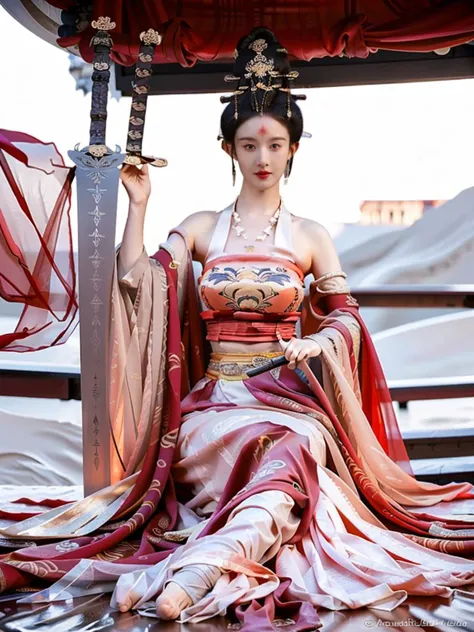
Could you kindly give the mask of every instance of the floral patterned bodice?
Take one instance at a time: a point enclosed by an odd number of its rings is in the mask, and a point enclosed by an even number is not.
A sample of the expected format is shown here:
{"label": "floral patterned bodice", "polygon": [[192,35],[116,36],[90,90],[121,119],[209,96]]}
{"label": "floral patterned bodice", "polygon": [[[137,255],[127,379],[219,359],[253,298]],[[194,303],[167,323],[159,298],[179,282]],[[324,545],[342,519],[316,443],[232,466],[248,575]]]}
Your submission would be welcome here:
{"label": "floral patterned bodice", "polygon": [[268,254],[242,253],[226,253],[222,249],[226,242],[231,219],[232,205],[222,211],[212,237],[203,271],[198,280],[199,295],[202,309],[201,316],[206,323],[208,340],[215,341],[227,340],[251,342],[268,342],[277,340],[277,331],[286,339],[294,334],[305,292],[304,274],[293,258],[291,243],[291,216],[283,204],[275,231],[274,244]]}
{"label": "floral patterned bodice", "polygon": [[[268,254],[241,253],[237,254],[227,253],[223,250],[227,241],[232,220],[233,205],[228,206],[221,212],[212,235],[203,272],[198,281],[200,299],[203,310],[220,311],[268,313],[279,313],[298,312],[304,297],[304,274],[293,258],[291,239],[291,215],[282,201],[279,217],[275,229],[274,242]],[[246,242],[242,239],[242,250]]]}
{"label": "floral patterned bodice", "polygon": [[304,298],[304,287],[301,269],[293,262],[263,255],[251,257],[247,255],[227,255],[216,258],[206,266],[198,282],[200,299],[203,310],[223,311],[223,310],[265,313],[285,313],[298,311]]}

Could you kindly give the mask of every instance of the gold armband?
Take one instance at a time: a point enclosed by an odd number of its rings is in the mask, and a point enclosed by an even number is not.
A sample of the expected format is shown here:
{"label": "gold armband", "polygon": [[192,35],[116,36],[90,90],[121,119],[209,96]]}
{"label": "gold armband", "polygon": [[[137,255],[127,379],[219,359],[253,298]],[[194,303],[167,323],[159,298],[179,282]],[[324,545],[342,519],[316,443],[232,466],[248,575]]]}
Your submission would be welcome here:
{"label": "gold armband", "polygon": [[324,275],[310,283],[310,291],[311,295],[315,291],[323,295],[340,294],[349,294],[350,290],[345,279],[347,278],[347,274],[342,271],[331,272]]}

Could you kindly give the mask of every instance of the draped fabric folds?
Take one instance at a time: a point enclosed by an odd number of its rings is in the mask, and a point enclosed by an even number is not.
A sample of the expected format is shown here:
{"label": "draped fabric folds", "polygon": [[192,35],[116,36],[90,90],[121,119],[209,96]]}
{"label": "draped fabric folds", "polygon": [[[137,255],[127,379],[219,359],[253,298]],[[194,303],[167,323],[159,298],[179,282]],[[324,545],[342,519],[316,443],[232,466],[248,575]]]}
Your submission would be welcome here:
{"label": "draped fabric folds", "polygon": [[[254,27],[263,24],[274,31],[293,59],[309,61],[314,58],[341,56],[364,58],[379,49],[397,51],[424,52],[465,43],[474,39],[474,7],[471,0],[399,0],[361,0],[349,3],[342,0],[276,0],[272,2],[240,0],[216,0],[212,3],[204,1],[151,0],[145,3],[138,3],[133,0],[94,0],[93,5],[93,17],[108,16],[117,24],[112,33],[113,41],[112,58],[120,64],[132,65],[137,57],[140,32],[152,28],[158,29],[163,35],[162,45],[156,48],[155,63],[178,63],[185,67],[192,67],[198,61],[231,60],[235,42]],[[92,61],[92,51],[90,47],[91,29],[87,28],[81,32],[59,39],[58,43],[64,47],[79,45],[81,56],[88,61]],[[70,0],[50,0],[51,5],[64,9],[71,9],[75,4]]]}
{"label": "draped fabric folds", "polygon": [[[357,301],[352,296],[348,302],[346,295],[318,296],[317,292],[310,291],[304,301],[301,318],[301,327],[302,335],[306,335],[314,331],[324,332],[334,328],[347,337],[347,327],[353,336],[355,321],[343,327],[337,318],[331,316],[337,313],[349,313],[357,323],[358,335],[358,349],[352,351],[360,356],[358,381],[360,385],[361,405],[364,412],[378,441],[384,450],[401,468],[412,476],[414,475],[394,411],[392,401],[383,370],[370,334],[359,312]],[[348,345],[353,344],[348,337]]]}
{"label": "draped fabric folds", "polygon": [[[228,612],[248,626],[255,626],[280,615],[291,616],[300,630],[319,621],[312,605],[326,603],[327,596],[304,598],[304,584],[289,584],[284,568],[303,573],[301,545],[291,548],[290,543],[315,546],[329,500],[351,503],[352,537],[370,524],[374,547],[420,561],[403,580],[404,569],[392,570],[399,579],[380,584],[376,571],[364,590],[331,602],[334,609],[370,604],[391,610],[409,594],[452,594],[450,587],[474,582],[474,554],[474,529],[465,529],[470,522],[452,518],[449,510],[433,515],[428,512],[435,503],[456,504],[456,512],[472,513],[473,487],[468,483],[453,483],[443,486],[417,481],[388,457],[364,413],[358,377],[364,339],[357,335],[359,319],[354,318],[355,305],[340,307],[321,317],[320,332],[323,351],[323,381],[319,384],[308,362],[303,362],[303,379],[286,367],[226,387],[235,390],[235,403],[216,406],[229,422],[237,414],[234,430],[216,443],[199,445],[193,426],[199,418],[210,427],[201,435],[205,439],[216,425],[210,411],[214,382],[203,377],[206,344],[196,318],[197,300],[191,255],[184,232],[183,254],[178,260],[166,242],[152,258],[144,250],[131,271],[115,271],[113,287],[111,390],[113,430],[123,466],[118,482],[86,499],[70,504],[45,502],[15,517],[11,506],[0,513],[7,526],[0,529],[0,537],[18,543],[18,549],[0,558],[0,577],[4,589],[28,585],[37,578],[56,583],[28,600],[51,600],[115,590],[114,597],[138,583],[142,588],[141,611],[150,614],[148,599],[174,571],[187,563],[215,561],[215,552],[196,546],[218,531],[240,503],[263,491],[279,490],[289,495],[299,508],[300,525],[291,541],[278,552],[276,570],[239,556],[220,557],[234,575],[223,575],[208,600],[187,610],[184,620],[198,621],[222,612],[223,602],[228,603]],[[216,468],[212,480],[222,486],[218,503],[204,516],[192,510],[199,497],[185,501],[187,485],[202,468]],[[241,408],[242,386],[262,405],[262,410]],[[194,464],[177,461],[177,445],[184,456],[187,442]],[[239,430],[239,418],[251,409],[251,414]],[[221,460],[222,441],[226,441],[228,458]],[[387,439],[381,424],[375,427],[379,437]],[[278,415],[289,428],[278,431]],[[317,575],[320,580],[327,570],[325,562]],[[451,572],[440,571],[449,560]]]}
{"label": "draped fabric folds", "polygon": [[[409,595],[451,596],[456,587],[474,583],[474,488],[469,482],[438,485],[413,478],[380,365],[354,299],[347,293],[318,300],[311,288],[301,312],[301,334],[317,333],[321,346],[320,371],[311,361],[303,361],[297,372],[284,366],[244,380],[212,379],[206,374],[210,342],[204,338],[189,238],[183,230],[174,229],[180,239],[167,240],[151,258],[144,249],[130,270],[120,270],[119,255],[115,263],[111,298],[109,394],[113,485],[77,502],[46,499],[36,503],[25,497],[0,508],[0,591],[35,585],[43,590],[25,599],[30,602],[53,601],[81,595],[110,592],[115,605],[126,594],[136,594],[139,613],[154,615],[153,599],[176,570],[195,563],[217,564],[224,571],[207,596],[183,611],[181,621],[197,622],[225,612],[245,631],[271,629],[276,619],[292,619],[295,631],[320,626],[316,608],[322,606],[335,610],[368,606],[391,611]],[[253,559],[239,550],[224,549],[216,554],[216,540],[230,547],[260,535],[247,524],[237,538],[221,535],[243,507],[255,507],[282,527],[288,523],[278,498],[290,506],[292,530],[286,541],[274,541],[262,559]],[[31,220],[43,229],[41,204],[31,209]]]}
{"label": "draped fabric folds", "polygon": [[0,130],[0,297],[6,301],[22,304],[23,308],[14,331],[0,332],[0,351],[22,352],[41,349],[66,342],[78,323],[78,304],[76,292],[76,279],[70,218],[71,188],[75,169],[66,166],[54,143],[43,143],[31,136],[20,132]]}

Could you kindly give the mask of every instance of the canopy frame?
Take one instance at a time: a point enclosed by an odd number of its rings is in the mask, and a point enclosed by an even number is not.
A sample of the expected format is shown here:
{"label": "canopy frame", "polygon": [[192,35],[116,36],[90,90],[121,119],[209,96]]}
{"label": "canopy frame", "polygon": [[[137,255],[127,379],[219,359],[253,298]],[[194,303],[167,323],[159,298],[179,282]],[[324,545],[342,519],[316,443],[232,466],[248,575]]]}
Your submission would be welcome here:
{"label": "canopy frame", "polygon": [[[328,87],[400,83],[474,78],[474,45],[466,44],[452,48],[445,56],[435,53],[405,53],[381,50],[365,58],[327,57],[306,61],[292,61],[292,68],[299,71],[299,77],[294,80],[292,87],[305,89],[317,87]],[[198,62],[191,68],[184,68],[178,64],[152,64],[153,75],[149,79],[150,95],[169,94],[217,93],[227,91],[222,77],[232,72],[232,64],[220,62]],[[134,67],[115,64],[116,89],[122,92],[122,96],[132,96],[132,82],[134,75]]]}

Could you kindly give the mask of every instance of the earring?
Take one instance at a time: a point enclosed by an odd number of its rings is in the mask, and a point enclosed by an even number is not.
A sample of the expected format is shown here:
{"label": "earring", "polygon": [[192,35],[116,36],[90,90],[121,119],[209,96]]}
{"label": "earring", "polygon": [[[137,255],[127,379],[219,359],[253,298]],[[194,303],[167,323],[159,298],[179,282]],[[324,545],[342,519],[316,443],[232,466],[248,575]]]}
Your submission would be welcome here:
{"label": "earring", "polygon": [[233,157],[231,157],[232,165],[232,174],[233,186],[235,186],[236,176],[236,170],[234,161]]}
{"label": "earring", "polygon": [[290,158],[287,162],[284,173],[284,185],[287,185],[290,173]]}

